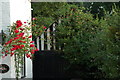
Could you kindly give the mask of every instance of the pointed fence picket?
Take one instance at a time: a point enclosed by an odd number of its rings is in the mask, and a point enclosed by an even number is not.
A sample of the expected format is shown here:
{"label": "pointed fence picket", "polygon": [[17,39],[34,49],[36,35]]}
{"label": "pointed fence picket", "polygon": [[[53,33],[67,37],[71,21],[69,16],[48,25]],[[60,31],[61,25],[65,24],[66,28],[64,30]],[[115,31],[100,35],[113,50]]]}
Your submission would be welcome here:
{"label": "pointed fence picket", "polygon": [[55,32],[56,28],[55,30],[56,24],[54,23],[42,33],[40,37],[39,35],[36,40],[36,44],[38,49],[41,50],[56,50],[56,48],[55,44],[56,40],[55,37],[51,37],[54,36],[55,36]]}

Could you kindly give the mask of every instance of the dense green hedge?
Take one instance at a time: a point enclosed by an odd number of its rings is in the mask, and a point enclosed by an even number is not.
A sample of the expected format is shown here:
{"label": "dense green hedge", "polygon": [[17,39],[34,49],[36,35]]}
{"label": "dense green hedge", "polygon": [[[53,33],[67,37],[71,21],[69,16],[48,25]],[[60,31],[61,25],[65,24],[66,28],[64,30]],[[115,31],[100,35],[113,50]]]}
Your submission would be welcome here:
{"label": "dense green hedge", "polygon": [[62,51],[66,54],[64,56],[68,61],[69,59],[70,64],[68,67],[68,71],[71,71],[72,74],[80,76],[83,78],[100,78],[98,79],[107,78],[119,78],[120,71],[120,67],[119,63],[120,63],[119,59],[120,55],[120,23],[118,22],[120,18],[119,10],[118,9],[114,9],[113,12],[113,14],[105,14],[107,15],[103,18],[101,19],[95,18],[97,19],[94,19],[92,14],[88,12],[84,13],[82,10],[76,9],[76,10],[71,12],[70,15],[62,19],[61,22],[57,28],[56,39],[57,37],[57,47],[58,45],[62,47]]}

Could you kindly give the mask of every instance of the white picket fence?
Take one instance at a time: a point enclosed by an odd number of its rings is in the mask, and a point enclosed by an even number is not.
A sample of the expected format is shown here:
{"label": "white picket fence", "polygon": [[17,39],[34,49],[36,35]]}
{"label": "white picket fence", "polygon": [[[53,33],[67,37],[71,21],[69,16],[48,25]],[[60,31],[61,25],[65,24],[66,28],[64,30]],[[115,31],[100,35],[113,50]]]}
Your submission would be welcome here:
{"label": "white picket fence", "polygon": [[[55,28],[56,24],[54,23],[53,22],[52,26],[51,26],[44,31],[46,32],[43,32],[41,36],[37,37],[36,41],[37,47],[39,50],[56,50],[56,46],[55,45],[56,39],[51,36],[55,36],[55,33],[54,33],[56,29]],[[52,34],[51,35],[51,33],[52,33]]]}

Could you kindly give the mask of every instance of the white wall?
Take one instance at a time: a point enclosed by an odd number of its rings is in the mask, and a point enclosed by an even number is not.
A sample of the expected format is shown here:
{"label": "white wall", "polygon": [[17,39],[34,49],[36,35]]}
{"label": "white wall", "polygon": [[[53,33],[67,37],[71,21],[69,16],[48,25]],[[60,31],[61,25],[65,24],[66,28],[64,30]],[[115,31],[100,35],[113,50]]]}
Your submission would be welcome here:
{"label": "white wall", "polygon": [[[3,30],[1,29],[6,30],[6,28],[9,24],[10,26],[10,12],[9,14],[10,10],[10,5],[9,0],[0,0],[0,30]],[[7,58],[1,59],[0,60],[2,64],[6,64],[9,65],[10,69],[11,69],[11,58],[9,57],[5,57]],[[10,78],[11,76],[11,70],[9,72],[2,74],[0,74],[0,78],[5,77],[6,78]]]}
{"label": "white wall", "polygon": [[[6,27],[13,24],[13,22],[16,22],[16,20],[21,20],[23,22],[29,20],[27,21],[31,21],[31,2],[28,0],[0,0],[0,31],[1,29],[6,30]],[[14,64],[14,60],[13,56],[12,58],[8,56],[9,57],[3,58],[5,59],[0,59],[1,62],[2,60],[2,63],[8,64],[10,66],[10,70],[9,72],[4,74],[0,74],[0,80],[2,75],[2,78],[15,78],[15,69]],[[32,78],[32,61],[30,59],[26,59],[26,77],[28,78]],[[1,27],[2,25],[2,29]]]}
{"label": "white wall", "polygon": [[2,2],[0,2],[0,32],[2,29]]}
{"label": "white wall", "polygon": [[10,17],[11,22],[10,20],[11,24],[17,20],[22,20],[23,22],[29,20],[30,22],[31,18],[31,2],[30,4],[29,0],[10,0],[10,15],[11,19]]}
{"label": "white wall", "polygon": [[6,30],[6,28],[10,23],[10,12],[9,14],[10,10],[10,5],[9,0],[0,0],[0,24],[1,28],[0,26],[1,29]]}

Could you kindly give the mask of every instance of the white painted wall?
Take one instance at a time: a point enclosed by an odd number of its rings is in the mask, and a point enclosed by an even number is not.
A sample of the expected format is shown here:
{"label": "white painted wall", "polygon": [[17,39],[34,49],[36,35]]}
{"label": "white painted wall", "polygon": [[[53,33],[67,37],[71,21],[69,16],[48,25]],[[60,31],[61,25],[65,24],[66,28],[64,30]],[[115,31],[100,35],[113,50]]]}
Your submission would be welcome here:
{"label": "white painted wall", "polygon": [[0,32],[2,29],[2,2],[0,2]]}
{"label": "white painted wall", "polygon": [[10,20],[11,24],[17,20],[22,20],[23,22],[29,20],[30,22],[31,18],[31,2],[28,0],[10,0],[10,18],[11,22]]}
{"label": "white painted wall", "polygon": [[[31,21],[31,4],[30,0],[10,0],[10,18],[11,22],[10,20],[11,25],[13,25],[11,24],[17,20],[19,20],[24,21],[22,22],[29,20],[27,21]],[[32,78],[32,61],[30,59],[26,58],[26,77],[28,78]]]}
{"label": "white painted wall", "polygon": [[[1,29],[6,30],[6,28],[9,24],[10,26],[10,5],[9,0],[0,0],[0,29],[3,30]],[[6,64],[10,66],[10,70],[11,68],[11,58],[9,57],[5,57],[7,58],[1,59],[0,60],[2,64]],[[6,78],[10,78],[11,76],[11,69],[9,72],[2,74],[0,74],[0,78],[4,78],[2,77]]]}
{"label": "white painted wall", "polygon": [[[16,20],[21,20],[23,22],[29,20],[27,21],[31,21],[31,4],[30,0],[0,0],[0,31],[1,29],[6,30],[6,27],[13,24],[13,22],[16,22]],[[4,74],[0,74],[0,79],[1,80],[1,78],[15,78],[15,69],[14,64],[14,60],[13,56],[12,58],[8,56],[9,57],[3,58],[5,59],[0,59],[1,62],[2,60],[2,63],[8,64],[10,66],[10,70],[9,72]],[[32,78],[32,62],[31,60],[26,58],[26,77],[28,78]]]}

